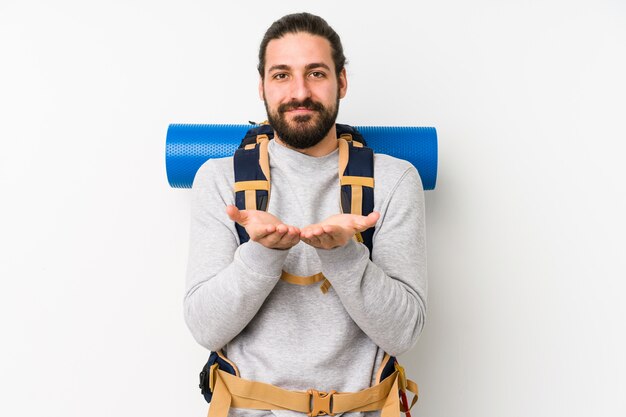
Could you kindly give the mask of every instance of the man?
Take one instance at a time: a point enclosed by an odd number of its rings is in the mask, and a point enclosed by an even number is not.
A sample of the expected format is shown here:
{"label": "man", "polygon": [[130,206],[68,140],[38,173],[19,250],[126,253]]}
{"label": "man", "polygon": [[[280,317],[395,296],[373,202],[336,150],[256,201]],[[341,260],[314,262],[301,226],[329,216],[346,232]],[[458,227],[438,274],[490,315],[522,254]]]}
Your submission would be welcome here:
{"label": "man", "polygon": [[[184,317],[196,341],[208,349],[222,352],[238,367],[241,378],[268,383],[288,390],[356,392],[372,386],[385,353],[395,356],[412,348],[423,327],[426,309],[426,268],[423,189],[417,170],[407,162],[384,155],[375,155],[375,211],[367,216],[340,214],[336,122],[340,98],[344,97],[348,88],[343,51],[339,37],[322,18],[304,13],[285,16],[270,26],[261,44],[259,56],[259,92],[275,135],[268,147],[271,176],[271,197],[267,211],[239,210],[234,205],[233,158],[208,160],[197,172],[193,187],[191,235]],[[317,285],[295,285],[280,278],[284,271],[297,276],[310,276],[321,272],[333,286],[324,295]],[[354,234],[376,226],[371,257],[366,246],[353,240]],[[302,415],[289,409],[271,411],[231,409],[232,415]],[[234,222],[244,227],[251,239],[240,246]]]}

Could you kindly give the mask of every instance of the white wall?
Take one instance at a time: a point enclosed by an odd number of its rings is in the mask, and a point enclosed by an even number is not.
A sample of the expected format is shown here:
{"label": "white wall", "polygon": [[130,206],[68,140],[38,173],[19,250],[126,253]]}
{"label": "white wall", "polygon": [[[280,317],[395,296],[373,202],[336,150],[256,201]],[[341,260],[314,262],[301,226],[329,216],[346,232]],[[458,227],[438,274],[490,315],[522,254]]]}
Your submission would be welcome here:
{"label": "white wall", "polygon": [[168,188],[164,165],[164,141],[168,123],[240,123],[265,117],[256,92],[256,51],[263,32],[272,21],[289,12],[306,10],[323,15],[341,34],[349,61],[349,94],[342,104],[340,121],[355,124],[436,126],[441,141],[438,190],[426,193],[430,289],[428,324],[416,347],[403,358],[423,392],[414,417],[626,416],[625,306],[622,302],[626,279],[624,142],[626,138],[626,6],[622,0],[600,0],[376,2],[297,2],[123,1],[1,1],[0,6],[0,187],[1,191],[0,242],[0,416],[202,416],[207,411],[195,379],[207,353],[193,341],[182,319],[182,302],[189,220],[189,191]]}

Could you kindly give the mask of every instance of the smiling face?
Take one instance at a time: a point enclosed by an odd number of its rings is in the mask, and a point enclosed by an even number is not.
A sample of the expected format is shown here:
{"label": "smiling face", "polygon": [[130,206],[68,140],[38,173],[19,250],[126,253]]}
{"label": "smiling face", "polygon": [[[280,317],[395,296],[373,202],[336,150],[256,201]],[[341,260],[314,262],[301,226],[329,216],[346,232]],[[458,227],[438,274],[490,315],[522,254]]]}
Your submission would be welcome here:
{"label": "smiling face", "polygon": [[298,150],[322,146],[336,147],[336,136],[334,126],[339,106],[339,99],[344,98],[347,88],[345,69],[336,75],[329,41],[323,37],[301,32],[287,34],[268,43],[265,55],[265,72],[259,84],[259,93],[265,104],[269,122],[276,132],[278,141]]}

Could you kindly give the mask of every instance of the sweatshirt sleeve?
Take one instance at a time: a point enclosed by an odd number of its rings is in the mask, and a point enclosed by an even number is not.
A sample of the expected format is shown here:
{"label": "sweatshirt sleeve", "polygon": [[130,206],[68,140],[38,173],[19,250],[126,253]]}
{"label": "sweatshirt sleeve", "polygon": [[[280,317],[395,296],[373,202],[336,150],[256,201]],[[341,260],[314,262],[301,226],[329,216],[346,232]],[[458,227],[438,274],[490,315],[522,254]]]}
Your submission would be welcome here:
{"label": "sweatshirt sleeve", "polygon": [[378,346],[391,355],[399,355],[409,350],[416,342],[423,328],[426,314],[427,279],[426,274],[425,219],[424,196],[421,180],[415,168],[411,166],[403,174],[385,198],[380,210],[381,216],[377,224],[373,240],[372,260],[369,259],[369,252],[365,246],[352,240],[345,246],[329,250],[316,249],[322,265],[322,271],[331,283],[347,311],[355,322]]}
{"label": "sweatshirt sleeve", "polygon": [[184,306],[185,321],[196,341],[209,350],[219,350],[240,333],[253,318],[279,279],[288,251],[270,249],[251,241],[239,246],[234,224],[228,217],[225,210],[226,206],[233,203],[232,181],[225,172],[232,173],[232,167],[224,160],[210,160],[197,172],[192,189],[190,239]]}

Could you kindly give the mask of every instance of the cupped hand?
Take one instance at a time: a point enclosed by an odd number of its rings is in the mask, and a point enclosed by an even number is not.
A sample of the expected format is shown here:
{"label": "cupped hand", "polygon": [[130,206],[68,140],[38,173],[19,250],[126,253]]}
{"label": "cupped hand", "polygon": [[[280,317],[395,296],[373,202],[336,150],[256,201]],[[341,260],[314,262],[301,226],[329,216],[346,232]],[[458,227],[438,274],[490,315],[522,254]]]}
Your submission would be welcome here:
{"label": "cupped hand", "polygon": [[228,205],[225,210],[230,219],[244,227],[251,240],[259,243],[268,248],[275,249],[289,249],[297,244],[300,240],[300,230],[296,227],[283,224],[281,220],[271,214],[264,211],[254,210],[239,210],[235,205]]}
{"label": "cupped hand", "polygon": [[364,216],[351,214],[338,214],[330,217],[319,223],[303,227],[299,238],[304,242],[316,248],[325,249],[331,249],[346,245],[351,238],[358,232],[362,232],[374,226],[381,215],[377,212],[372,212],[368,216]]}

